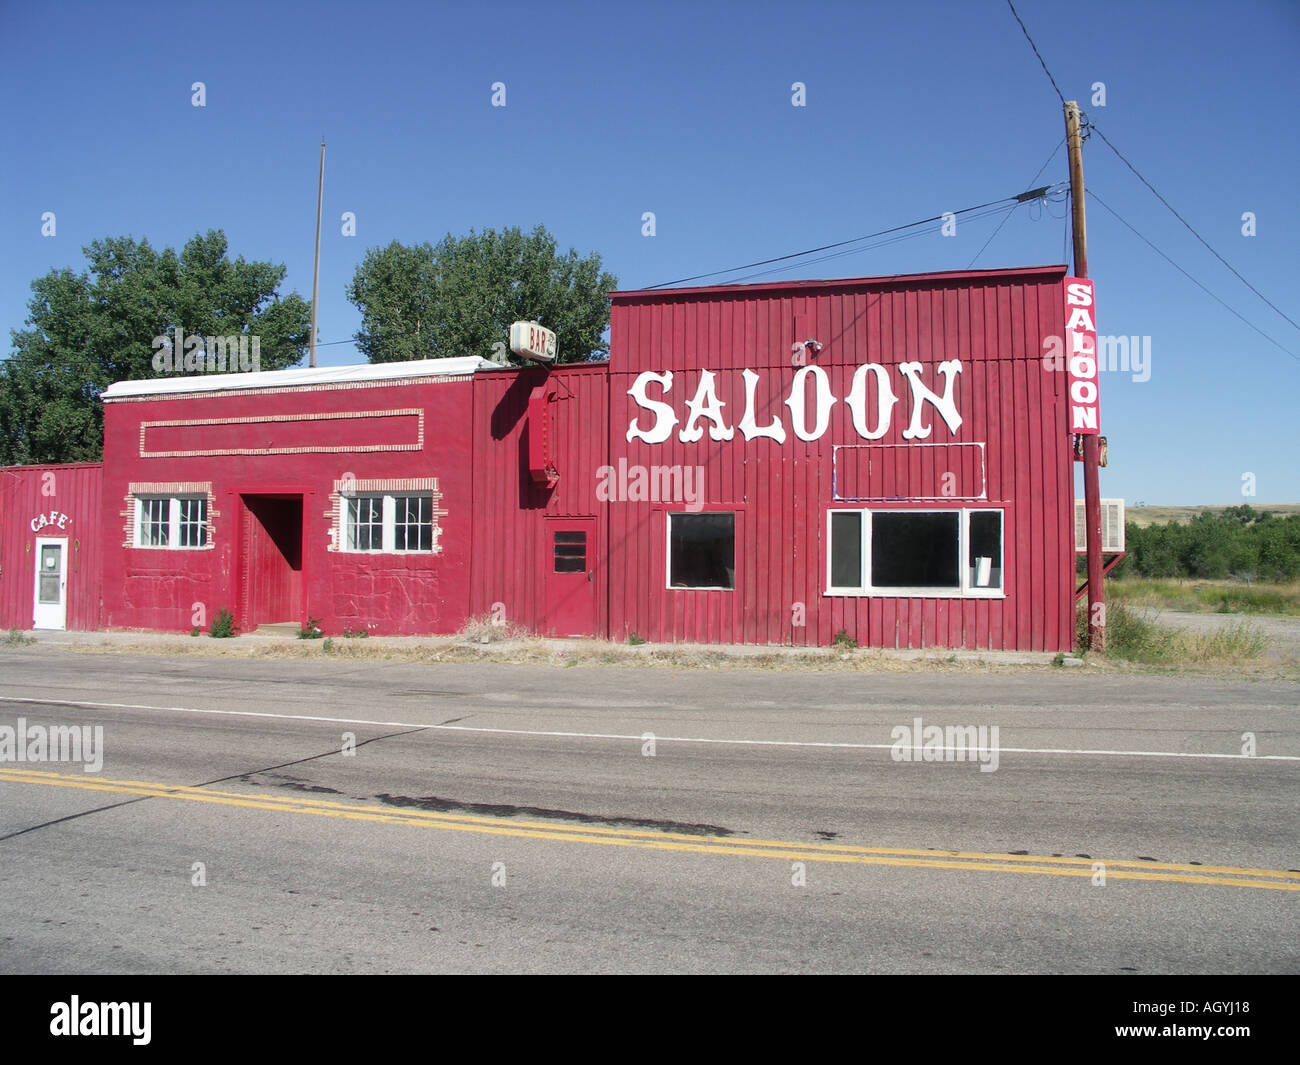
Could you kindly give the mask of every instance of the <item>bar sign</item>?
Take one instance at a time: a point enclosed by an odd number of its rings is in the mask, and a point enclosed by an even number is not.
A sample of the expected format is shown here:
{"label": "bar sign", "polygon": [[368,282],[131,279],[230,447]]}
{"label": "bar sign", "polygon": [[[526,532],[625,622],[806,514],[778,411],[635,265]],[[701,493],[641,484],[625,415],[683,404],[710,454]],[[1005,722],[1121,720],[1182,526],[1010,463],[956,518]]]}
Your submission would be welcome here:
{"label": "bar sign", "polygon": [[1066,348],[1069,360],[1068,367],[1070,418],[1070,432],[1078,434],[1099,434],[1099,404],[1097,350],[1097,337],[1094,310],[1094,296],[1093,281],[1083,278],[1065,277],[1066,308]]}

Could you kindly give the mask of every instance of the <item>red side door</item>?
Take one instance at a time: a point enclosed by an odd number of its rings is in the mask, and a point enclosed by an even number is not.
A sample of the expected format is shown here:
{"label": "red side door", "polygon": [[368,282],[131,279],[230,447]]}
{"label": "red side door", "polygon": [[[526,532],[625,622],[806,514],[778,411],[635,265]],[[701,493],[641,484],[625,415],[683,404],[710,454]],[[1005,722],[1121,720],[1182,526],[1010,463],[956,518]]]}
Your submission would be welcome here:
{"label": "red side door", "polygon": [[553,636],[591,636],[595,634],[597,577],[596,568],[596,518],[548,518],[546,522],[547,541],[546,610],[542,633]]}

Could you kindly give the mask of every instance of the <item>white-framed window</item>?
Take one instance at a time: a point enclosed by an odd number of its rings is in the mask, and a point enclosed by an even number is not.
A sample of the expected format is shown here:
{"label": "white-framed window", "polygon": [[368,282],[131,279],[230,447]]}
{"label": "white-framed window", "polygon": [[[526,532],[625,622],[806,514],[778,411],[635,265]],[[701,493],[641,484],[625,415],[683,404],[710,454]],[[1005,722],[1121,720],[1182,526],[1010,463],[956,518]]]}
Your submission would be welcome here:
{"label": "white-framed window", "polygon": [[690,513],[667,513],[666,518],[667,550],[667,588],[674,589],[735,590],[735,546],[736,516],[734,512],[703,511]]}
{"label": "white-framed window", "polygon": [[434,510],[432,496],[428,494],[394,495],[394,551],[431,551],[433,547]]}
{"label": "white-framed window", "polygon": [[341,512],[343,550],[348,552],[417,553],[438,553],[440,530],[437,523],[433,494],[428,492],[407,493],[369,493],[344,496]]}
{"label": "white-framed window", "polygon": [[1003,510],[984,508],[949,508],[932,510],[910,509],[834,509],[827,511],[827,557],[826,594],[852,596],[943,597],[1003,598]]}
{"label": "white-framed window", "polygon": [[175,496],[143,495],[136,497],[135,536],[134,546],[143,548],[196,549],[208,546],[207,524],[208,520],[208,501],[206,496],[193,495]]}
{"label": "white-framed window", "polygon": [[345,543],[347,551],[370,551],[383,549],[383,496],[354,496],[346,499],[345,522]]}

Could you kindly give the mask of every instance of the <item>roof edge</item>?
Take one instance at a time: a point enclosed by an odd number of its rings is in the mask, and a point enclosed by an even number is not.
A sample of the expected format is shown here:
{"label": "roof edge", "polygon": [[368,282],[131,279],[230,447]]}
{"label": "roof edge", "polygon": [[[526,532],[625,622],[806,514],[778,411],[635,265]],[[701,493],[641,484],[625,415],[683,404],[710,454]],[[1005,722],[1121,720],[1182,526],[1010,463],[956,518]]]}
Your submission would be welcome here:
{"label": "roof edge", "polygon": [[795,280],[681,288],[662,288],[616,291],[609,294],[614,303],[688,297],[765,294],[783,292],[810,292],[905,284],[915,282],[950,282],[974,279],[1063,277],[1069,275],[1069,264],[1048,265],[977,270],[963,270],[831,279]]}
{"label": "roof edge", "polygon": [[244,373],[217,372],[193,376],[153,378],[121,381],[111,384],[100,396],[106,403],[120,399],[202,394],[257,389],[309,388],[351,383],[401,382],[407,379],[466,375],[493,364],[478,356],[455,357],[395,362],[353,364],[340,366],[295,368]]}

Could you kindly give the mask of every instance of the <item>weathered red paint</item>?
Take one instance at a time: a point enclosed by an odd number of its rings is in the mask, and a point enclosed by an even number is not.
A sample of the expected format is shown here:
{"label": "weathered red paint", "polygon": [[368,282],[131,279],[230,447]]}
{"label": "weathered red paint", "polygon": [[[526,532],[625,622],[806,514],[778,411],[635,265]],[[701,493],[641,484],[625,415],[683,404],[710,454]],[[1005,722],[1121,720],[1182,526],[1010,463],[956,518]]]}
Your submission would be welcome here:
{"label": "weathered red paint", "polygon": [[[472,372],[387,379],[269,386],[115,398],[106,403],[102,515],[103,613],[79,615],[76,625],[187,630],[228,607],[242,627],[317,617],[324,632],[446,633],[477,616],[547,634],[681,641],[826,645],[842,630],[862,645],[1067,650],[1073,637],[1072,485],[1065,374],[1043,366],[1044,339],[1064,331],[1063,266],[1025,269],[614,294],[610,363],[512,369],[479,364]],[[828,593],[828,511],[905,509],[992,508],[1003,512],[1003,595],[983,597]],[[355,553],[332,549],[340,490],[437,477],[442,550],[436,554]],[[669,515],[720,512],[735,514],[735,588],[668,587]],[[144,549],[133,544],[129,499],[162,485],[209,492],[212,546],[197,550]],[[21,619],[23,582],[0,576],[7,616]],[[784,442],[760,435],[779,419]],[[655,495],[636,494],[648,470]],[[663,434],[656,409],[676,422]]]}
{"label": "weathered red paint", "polygon": [[[480,371],[474,380],[474,514],[471,613],[549,634],[555,626],[547,614],[547,574],[553,567],[553,547],[546,524],[550,518],[593,518],[597,546],[588,553],[595,607],[592,635],[604,635],[609,605],[603,546],[608,507],[595,499],[596,470],[605,463],[608,451],[608,366],[579,364],[540,369]],[[530,398],[546,394],[554,399],[532,407],[546,411],[552,419],[548,452],[559,475],[553,486],[535,482],[529,473]]]}
{"label": "weathered red paint", "polygon": [[[66,628],[76,630],[93,630],[100,626],[101,574],[100,544],[102,524],[101,505],[102,464],[70,464],[0,468],[0,628],[32,629],[35,586],[35,545],[38,537],[67,538]],[[61,526],[57,514],[66,517]]]}
{"label": "weathered red paint", "polygon": [[[736,590],[665,589],[665,515],[679,507],[614,502],[609,509],[609,633],[618,639],[634,631],[651,640],[826,645],[841,629],[864,646],[1069,649],[1072,638],[1072,485],[1062,374],[1044,372],[1042,340],[1063,331],[1062,266],[1033,269],[615,294],[613,307],[610,415],[611,460],[642,464],[705,465],[706,508],[736,513]],[[826,510],[834,504],[835,446],[870,447],[881,483],[894,485],[902,499],[861,505],[934,509],[936,449],[902,439],[906,392],[886,436],[868,443],[852,430],[844,403],[832,407],[829,430],[816,441],[760,439],[682,443],[674,435],[658,446],[623,439],[630,420],[646,416],[627,394],[637,373],[670,370],[685,380],[677,404],[692,395],[701,369],[719,370],[718,395],[732,413],[745,404],[738,371],[747,368],[763,373],[768,390],[758,422],[789,414],[782,403],[797,370],[794,344],[812,338],[823,348],[804,362],[826,370],[834,397],[847,396],[854,368],[870,361],[893,371],[901,362],[920,361],[930,375],[941,360],[960,359],[959,395],[965,420],[955,435],[931,412],[932,433],[924,443],[946,445],[956,461],[956,494],[988,487],[984,504],[1004,509],[1005,599],[842,597],[825,595]]]}
{"label": "weathered red paint", "polygon": [[[264,622],[318,619],[325,632],[362,629],[393,634],[453,632],[463,624],[468,609],[473,485],[471,381],[464,377],[431,377],[364,383],[133,398],[105,403],[105,624],[110,627],[188,631],[195,623],[206,627],[219,609],[230,609],[244,631]],[[440,554],[355,554],[331,549],[335,484],[349,476],[356,484],[437,477],[442,506]],[[211,484],[213,547],[202,550],[164,550],[129,546],[127,505],[133,484]],[[295,537],[293,514],[301,506],[301,532]]]}

